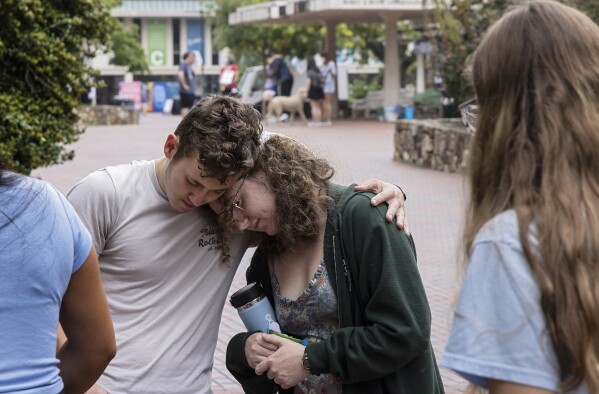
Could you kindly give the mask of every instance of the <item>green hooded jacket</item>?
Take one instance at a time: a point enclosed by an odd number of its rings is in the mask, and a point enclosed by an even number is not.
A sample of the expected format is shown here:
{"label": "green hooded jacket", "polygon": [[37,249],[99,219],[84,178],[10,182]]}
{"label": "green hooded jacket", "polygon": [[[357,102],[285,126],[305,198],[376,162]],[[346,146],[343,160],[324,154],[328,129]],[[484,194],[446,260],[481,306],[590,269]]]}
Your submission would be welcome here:
{"label": "green hooded jacket", "polygon": [[[430,340],[431,316],[428,302],[416,263],[416,253],[413,239],[385,220],[386,206],[372,207],[370,203],[373,193],[353,192],[353,186],[346,187],[330,184],[328,194],[336,203],[328,215],[325,233],[324,258],[328,273],[337,297],[340,326],[324,341],[306,345],[311,374],[331,373],[341,379],[343,393],[435,394],[445,393]],[[258,376],[248,364],[244,352],[245,339],[252,333],[241,333],[232,338],[227,349],[226,366],[247,393],[292,393],[293,389],[283,390],[264,375]],[[247,281],[260,283],[272,305],[274,305],[267,255],[258,247],[246,274]]]}

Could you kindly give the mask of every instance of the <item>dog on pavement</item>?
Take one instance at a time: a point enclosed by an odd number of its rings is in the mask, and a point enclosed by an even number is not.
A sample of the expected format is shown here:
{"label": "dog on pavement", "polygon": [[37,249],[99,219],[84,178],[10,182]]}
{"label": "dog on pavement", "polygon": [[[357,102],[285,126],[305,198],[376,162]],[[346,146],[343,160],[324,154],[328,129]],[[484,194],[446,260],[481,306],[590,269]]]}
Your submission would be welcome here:
{"label": "dog on pavement", "polygon": [[304,112],[304,102],[307,97],[307,88],[301,88],[292,96],[277,96],[273,97],[273,91],[265,91],[263,94],[263,99],[267,108],[265,119],[267,120],[271,118],[273,114],[274,114],[278,120],[279,118],[284,111],[289,112],[290,116],[289,121],[293,121],[296,113],[299,113],[303,121],[307,122]]}

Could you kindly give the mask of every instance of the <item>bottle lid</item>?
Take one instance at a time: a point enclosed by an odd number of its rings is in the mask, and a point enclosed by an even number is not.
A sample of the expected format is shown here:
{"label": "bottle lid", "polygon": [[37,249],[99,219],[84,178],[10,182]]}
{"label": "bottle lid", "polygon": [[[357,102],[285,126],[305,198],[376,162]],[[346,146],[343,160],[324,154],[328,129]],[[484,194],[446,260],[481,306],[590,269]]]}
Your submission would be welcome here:
{"label": "bottle lid", "polygon": [[230,302],[234,308],[238,308],[248,303],[264,294],[262,288],[257,282],[253,282],[236,291],[236,292],[231,295]]}

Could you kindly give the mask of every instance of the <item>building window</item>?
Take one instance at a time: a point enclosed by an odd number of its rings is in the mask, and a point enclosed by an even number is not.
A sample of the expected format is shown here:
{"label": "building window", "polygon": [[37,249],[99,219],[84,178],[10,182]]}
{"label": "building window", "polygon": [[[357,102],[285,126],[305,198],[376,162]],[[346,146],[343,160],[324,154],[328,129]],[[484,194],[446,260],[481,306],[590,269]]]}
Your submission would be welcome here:
{"label": "building window", "polygon": [[138,29],[140,43],[142,39],[142,26],[141,19],[139,18],[134,18],[132,23],[136,25]]}
{"label": "building window", "polygon": [[173,65],[179,65],[181,57],[180,48],[180,19],[176,18],[173,18],[172,21],[173,53]]}

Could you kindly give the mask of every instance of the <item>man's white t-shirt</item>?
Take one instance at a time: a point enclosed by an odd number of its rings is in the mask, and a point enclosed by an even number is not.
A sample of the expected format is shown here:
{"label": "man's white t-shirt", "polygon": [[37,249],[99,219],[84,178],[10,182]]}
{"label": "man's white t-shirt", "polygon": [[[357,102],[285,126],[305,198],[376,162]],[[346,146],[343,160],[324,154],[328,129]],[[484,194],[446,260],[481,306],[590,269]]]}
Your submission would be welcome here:
{"label": "man's white t-shirt", "polygon": [[222,263],[220,250],[216,248],[216,230],[206,206],[184,213],[178,213],[170,205],[157,180],[154,161],[139,161],[124,165],[109,167],[92,173],[77,184],[67,197],[91,233],[99,258],[102,277],[114,324],[117,342],[117,354],[98,382],[111,393],[211,393],[211,371],[221,315],[228,291],[241,258],[252,241],[252,235],[236,235],[230,245],[231,260],[228,266]]}

